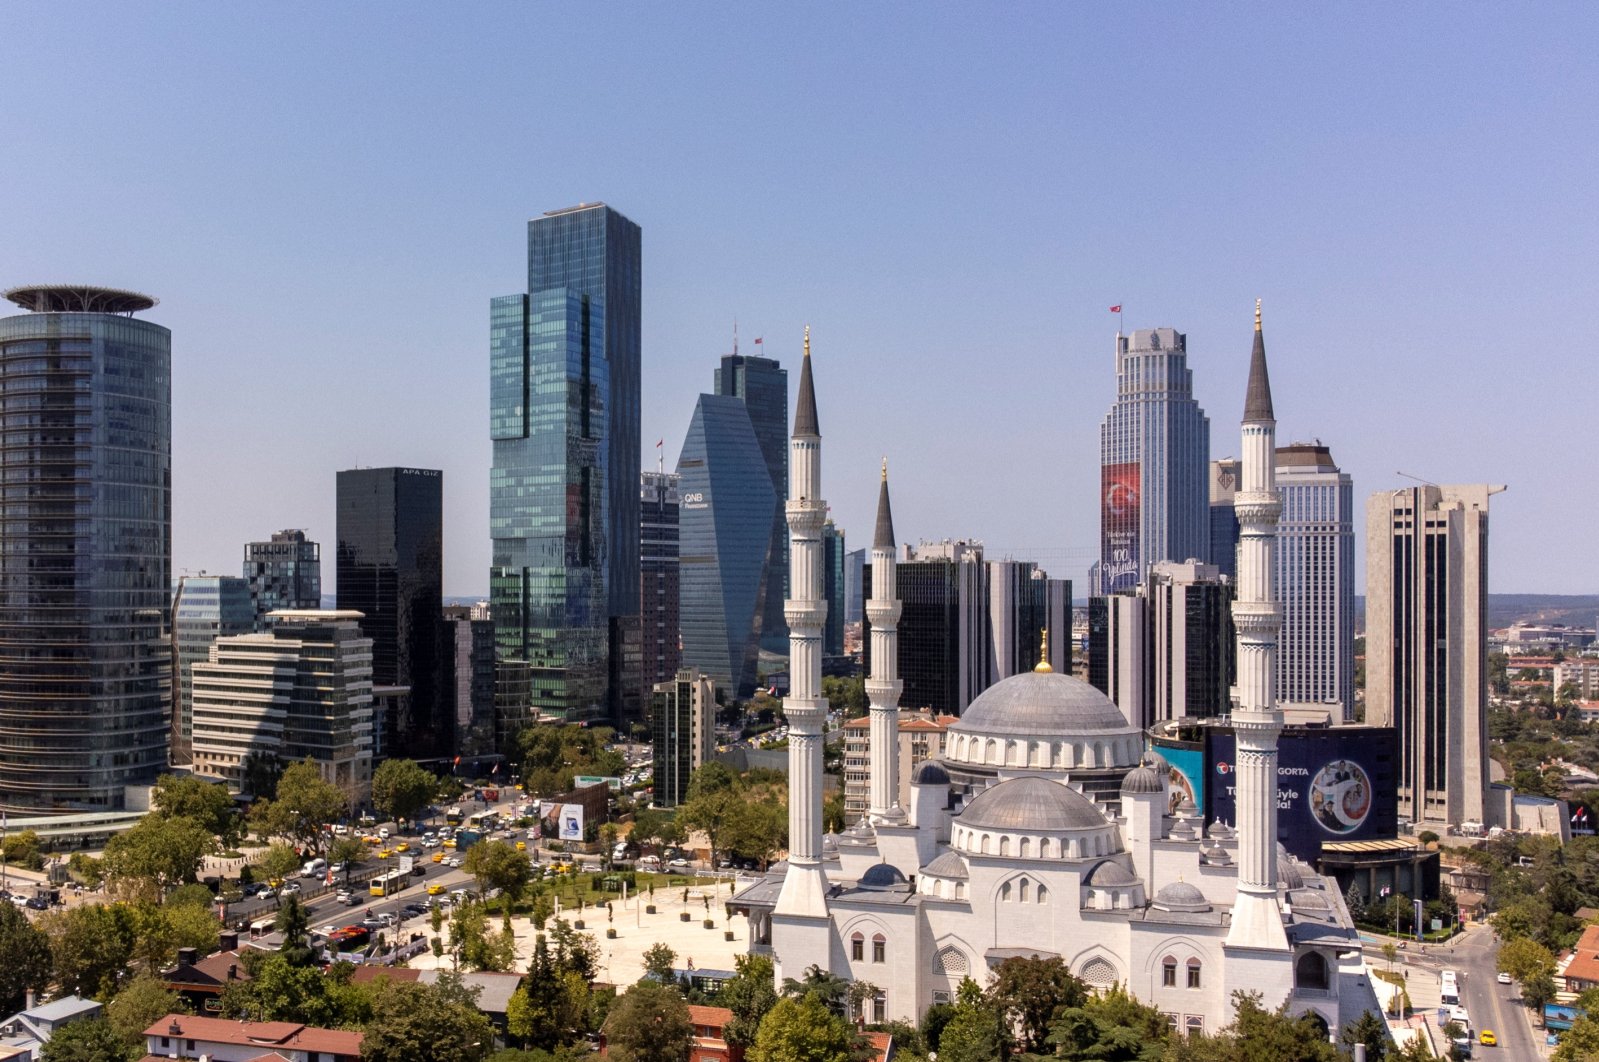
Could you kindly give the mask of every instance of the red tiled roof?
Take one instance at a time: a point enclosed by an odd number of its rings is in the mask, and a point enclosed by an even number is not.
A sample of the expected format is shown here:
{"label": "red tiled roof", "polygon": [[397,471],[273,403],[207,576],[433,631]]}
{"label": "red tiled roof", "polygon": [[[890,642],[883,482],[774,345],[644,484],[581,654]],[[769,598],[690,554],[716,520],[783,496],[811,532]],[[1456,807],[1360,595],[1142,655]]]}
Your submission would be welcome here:
{"label": "red tiled roof", "polygon": [[313,1027],[291,1022],[247,1022],[170,1013],[147,1028],[142,1035],[179,1037],[196,1041],[247,1046],[259,1046],[269,1051],[275,1048],[303,1051],[312,1051],[351,1056],[359,1054],[362,1033]]}
{"label": "red tiled roof", "polygon": [[688,1009],[691,1023],[696,1026],[707,1026],[720,1029],[725,1027],[733,1018],[733,1013],[730,1009],[721,1007],[696,1005],[689,1004]]}
{"label": "red tiled roof", "polygon": [[890,1062],[892,1049],[892,1035],[886,1032],[876,1031],[868,1031],[863,1034],[874,1050],[874,1062]]}
{"label": "red tiled roof", "polygon": [[1566,979],[1576,979],[1588,982],[1599,982],[1599,926],[1590,926],[1585,929],[1573,950],[1573,955],[1564,972]]}
{"label": "red tiled roof", "polygon": [[394,967],[357,965],[351,976],[351,983],[368,983],[384,977],[396,983],[418,981],[422,971],[406,967]]}

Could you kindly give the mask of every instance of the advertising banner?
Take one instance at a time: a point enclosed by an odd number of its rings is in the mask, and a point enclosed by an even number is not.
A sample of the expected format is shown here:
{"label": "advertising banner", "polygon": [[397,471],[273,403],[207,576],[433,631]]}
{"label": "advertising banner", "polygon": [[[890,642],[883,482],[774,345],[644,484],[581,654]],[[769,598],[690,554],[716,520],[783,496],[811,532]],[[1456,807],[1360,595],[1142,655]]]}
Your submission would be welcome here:
{"label": "advertising banner", "polygon": [[[1319,856],[1322,842],[1393,838],[1397,827],[1395,732],[1389,727],[1352,727],[1327,729],[1287,729],[1279,739],[1278,770],[1278,838],[1289,851],[1310,862]],[[1235,740],[1231,732],[1218,730],[1206,734],[1206,818],[1236,826]]]}
{"label": "advertising banner", "polygon": [[1141,507],[1140,494],[1141,486],[1140,465],[1136,462],[1102,466],[1101,520],[1102,536],[1101,569],[1104,592],[1130,591],[1136,586],[1139,576],[1139,532]]}
{"label": "advertising banner", "polygon": [[1205,788],[1204,752],[1201,747],[1183,748],[1171,746],[1158,746],[1154,750],[1166,760],[1170,766],[1169,788],[1173,811],[1186,798],[1192,801],[1194,809],[1206,809]]}
{"label": "advertising banner", "polygon": [[566,841],[576,841],[580,842],[584,840],[584,806],[579,804],[563,804],[560,808],[559,831],[559,839]]}

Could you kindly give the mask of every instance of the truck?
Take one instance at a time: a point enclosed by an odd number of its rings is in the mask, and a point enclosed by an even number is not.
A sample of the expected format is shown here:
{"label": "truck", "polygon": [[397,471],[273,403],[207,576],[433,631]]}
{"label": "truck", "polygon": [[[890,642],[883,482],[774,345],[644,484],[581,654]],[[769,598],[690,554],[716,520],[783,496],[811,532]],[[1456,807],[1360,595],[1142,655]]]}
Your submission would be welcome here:
{"label": "truck", "polygon": [[455,834],[456,850],[457,854],[463,854],[474,844],[482,839],[482,833],[475,829],[461,829]]}

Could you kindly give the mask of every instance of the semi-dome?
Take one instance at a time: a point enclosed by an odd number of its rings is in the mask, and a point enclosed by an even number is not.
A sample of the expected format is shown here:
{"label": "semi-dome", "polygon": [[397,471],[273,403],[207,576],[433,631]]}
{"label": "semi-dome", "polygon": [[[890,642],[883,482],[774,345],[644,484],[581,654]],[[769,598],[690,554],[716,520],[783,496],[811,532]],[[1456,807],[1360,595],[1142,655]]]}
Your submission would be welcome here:
{"label": "semi-dome", "polygon": [[1073,831],[1102,829],[1108,824],[1105,815],[1088,797],[1061,783],[1038,777],[1022,777],[1008,780],[988,788],[971,801],[958,816],[959,823],[968,828],[1039,832]]}
{"label": "semi-dome", "polygon": [[1009,677],[988,688],[973,701],[949,729],[953,732],[1033,737],[1068,737],[1078,735],[1131,731],[1127,720],[1111,700],[1098,690],[1076,677],[1053,673],[1027,672]]}
{"label": "semi-dome", "polygon": [[951,785],[951,779],[943,767],[935,761],[927,761],[919,766],[912,779],[912,785]]}
{"label": "semi-dome", "polygon": [[869,868],[861,877],[858,884],[861,888],[882,891],[908,886],[908,882],[904,875],[893,865],[886,863],[878,863]]}
{"label": "semi-dome", "polygon": [[1123,778],[1120,792],[1125,795],[1163,794],[1165,789],[1165,781],[1159,773],[1149,766],[1141,766],[1131,771]]}
{"label": "semi-dome", "polygon": [[1280,855],[1277,864],[1277,876],[1280,883],[1290,890],[1305,888],[1302,875],[1292,860],[1284,855]]}
{"label": "semi-dome", "polygon": [[921,871],[925,875],[954,879],[965,880],[968,876],[968,870],[965,862],[958,853],[947,849],[939,855]]}
{"label": "semi-dome", "polygon": [[1158,909],[1168,911],[1209,911],[1212,907],[1201,890],[1193,884],[1178,880],[1165,885],[1157,892],[1153,901],[1153,906]]}
{"label": "semi-dome", "polygon": [[1124,886],[1136,884],[1138,880],[1134,874],[1121,864],[1111,860],[1099,864],[1085,877],[1084,884],[1097,887],[1116,886]]}

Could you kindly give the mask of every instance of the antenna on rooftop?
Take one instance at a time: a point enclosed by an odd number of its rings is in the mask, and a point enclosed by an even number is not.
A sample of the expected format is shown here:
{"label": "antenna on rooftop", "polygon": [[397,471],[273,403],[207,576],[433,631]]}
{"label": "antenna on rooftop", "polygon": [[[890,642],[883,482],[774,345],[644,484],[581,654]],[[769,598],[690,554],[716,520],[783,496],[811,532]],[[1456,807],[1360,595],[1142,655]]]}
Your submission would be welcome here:
{"label": "antenna on rooftop", "polygon": [[1427,485],[1437,487],[1439,485],[1429,480],[1401,471],[1396,471],[1396,475]]}

